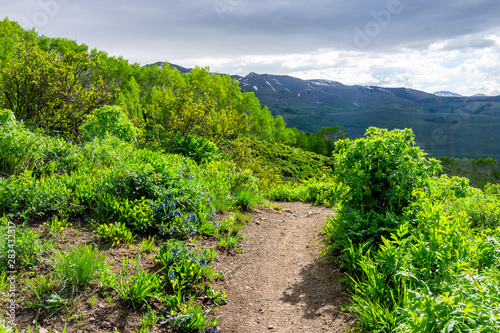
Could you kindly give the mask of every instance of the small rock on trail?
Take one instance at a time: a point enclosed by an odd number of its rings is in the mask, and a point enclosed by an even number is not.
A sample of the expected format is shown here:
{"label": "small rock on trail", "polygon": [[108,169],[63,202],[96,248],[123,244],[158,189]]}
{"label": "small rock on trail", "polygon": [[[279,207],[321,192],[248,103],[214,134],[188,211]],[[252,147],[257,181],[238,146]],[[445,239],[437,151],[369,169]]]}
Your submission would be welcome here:
{"label": "small rock on trail", "polygon": [[296,202],[292,203],[280,202],[283,212],[265,208],[258,211],[242,232],[246,237],[240,246],[245,250],[245,254],[227,255],[219,255],[218,269],[226,273],[225,279],[218,282],[215,287],[225,290],[228,297],[228,304],[220,307],[217,312],[220,322],[221,332],[249,333],[268,332],[342,332],[351,327],[354,319],[340,311],[340,306],[347,302],[347,296],[340,283],[341,273],[332,273],[336,267],[332,262],[322,256],[319,244],[321,237],[322,225],[326,224],[326,218],[333,215],[333,211],[325,207]]}

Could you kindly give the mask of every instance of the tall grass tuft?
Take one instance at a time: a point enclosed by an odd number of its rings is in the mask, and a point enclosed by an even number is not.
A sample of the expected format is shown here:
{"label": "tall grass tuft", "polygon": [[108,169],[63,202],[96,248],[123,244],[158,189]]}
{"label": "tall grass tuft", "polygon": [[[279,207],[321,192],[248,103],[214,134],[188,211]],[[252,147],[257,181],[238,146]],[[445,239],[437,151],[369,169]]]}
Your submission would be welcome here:
{"label": "tall grass tuft", "polygon": [[90,245],[81,244],[63,253],[57,250],[56,250],[52,260],[53,265],[56,278],[62,283],[63,289],[74,293],[84,289],[99,278],[101,272],[106,269],[108,265],[105,258],[105,254],[99,252],[99,250]]}

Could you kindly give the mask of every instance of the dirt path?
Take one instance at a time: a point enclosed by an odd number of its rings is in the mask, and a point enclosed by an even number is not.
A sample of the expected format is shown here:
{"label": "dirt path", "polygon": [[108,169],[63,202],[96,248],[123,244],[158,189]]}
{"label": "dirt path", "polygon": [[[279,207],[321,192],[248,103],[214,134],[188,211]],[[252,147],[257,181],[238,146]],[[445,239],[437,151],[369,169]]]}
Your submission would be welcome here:
{"label": "dirt path", "polygon": [[352,324],[352,319],[340,311],[340,306],[345,303],[346,295],[339,283],[340,273],[332,274],[335,267],[329,260],[323,260],[318,244],[321,239],[321,227],[325,222],[325,218],[332,215],[332,209],[301,203],[277,203],[283,208],[283,212],[265,208],[256,214],[242,233],[246,238],[241,244],[246,253],[219,257],[218,267],[226,274],[225,280],[220,283],[219,287],[225,290],[229,300],[228,304],[219,308],[218,315],[220,319],[221,332],[255,333],[262,332],[343,332]]}

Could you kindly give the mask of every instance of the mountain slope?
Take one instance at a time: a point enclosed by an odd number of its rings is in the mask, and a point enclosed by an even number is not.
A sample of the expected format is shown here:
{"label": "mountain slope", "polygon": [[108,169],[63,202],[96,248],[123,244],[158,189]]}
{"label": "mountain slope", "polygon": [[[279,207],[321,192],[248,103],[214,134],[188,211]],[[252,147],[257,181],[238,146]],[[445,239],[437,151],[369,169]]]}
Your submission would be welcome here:
{"label": "mountain slope", "polygon": [[[399,128],[412,128],[416,136],[416,142],[431,156],[466,157],[470,158],[489,157],[500,159],[500,148],[497,144],[500,140],[500,96],[495,97],[480,95],[469,97],[462,97],[446,92],[432,94],[408,88],[386,88],[374,86],[348,86],[335,81],[325,80],[304,80],[290,76],[251,73],[244,77],[235,75],[231,77],[237,79],[243,92],[253,92],[258,98],[263,106],[267,106],[275,116],[282,115],[289,127],[294,127],[307,132],[315,132],[324,127],[338,126],[347,130],[349,138],[357,138],[363,136],[368,127],[373,126],[390,129]],[[190,70],[176,65],[172,65],[185,73]]]}

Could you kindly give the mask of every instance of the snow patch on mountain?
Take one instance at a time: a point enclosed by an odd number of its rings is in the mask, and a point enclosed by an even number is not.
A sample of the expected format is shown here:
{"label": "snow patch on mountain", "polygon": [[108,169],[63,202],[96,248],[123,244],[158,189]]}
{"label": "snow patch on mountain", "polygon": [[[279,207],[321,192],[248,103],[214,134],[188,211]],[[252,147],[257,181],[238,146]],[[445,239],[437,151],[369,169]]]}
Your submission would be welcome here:
{"label": "snow patch on mountain", "polygon": [[276,90],[273,85],[272,85],[266,80],[264,81],[270,86],[272,90],[276,92]]}
{"label": "snow patch on mountain", "polygon": [[458,94],[448,91],[438,91],[433,93],[435,96],[444,97],[463,97],[462,95]]}

